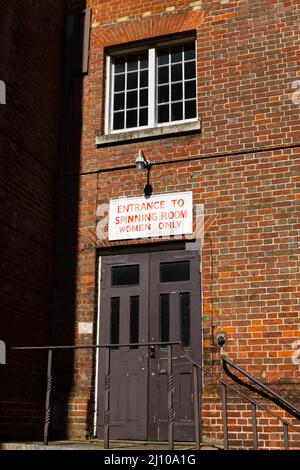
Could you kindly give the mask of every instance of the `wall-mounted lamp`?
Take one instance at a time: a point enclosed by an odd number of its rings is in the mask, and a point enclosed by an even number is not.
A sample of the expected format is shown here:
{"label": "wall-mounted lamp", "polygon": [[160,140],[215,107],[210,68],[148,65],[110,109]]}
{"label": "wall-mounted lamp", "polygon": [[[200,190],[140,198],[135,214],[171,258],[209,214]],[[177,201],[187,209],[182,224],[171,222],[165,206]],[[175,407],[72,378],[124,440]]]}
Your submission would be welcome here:
{"label": "wall-mounted lamp", "polygon": [[136,169],[139,170],[146,169],[144,168],[150,169],[151,167],[151,162],[147,160],[146,159],[142,150],[139,150],[138,155],[136,158],[135,162],[136,164]]}
{"label": "wall-mounted lamp", "polygon": [[142,150],[139,150],[138,154],[135,161],[137,171],[138,170],[147,169],[147,183],[145,187],[144,188],[144,193],[146,197],[150,197],[152,195],[153,189],[153,188],[150,183],[150,173],[152,165],[152,163],[146,159]]}
{"label": "wall-mounted lamp", "polygon": [[220,348],[221,348],[225,345],[227,337],[226,339],[226,337],[225,333],[219,333],[221,334],[217,334],[217,341]]}

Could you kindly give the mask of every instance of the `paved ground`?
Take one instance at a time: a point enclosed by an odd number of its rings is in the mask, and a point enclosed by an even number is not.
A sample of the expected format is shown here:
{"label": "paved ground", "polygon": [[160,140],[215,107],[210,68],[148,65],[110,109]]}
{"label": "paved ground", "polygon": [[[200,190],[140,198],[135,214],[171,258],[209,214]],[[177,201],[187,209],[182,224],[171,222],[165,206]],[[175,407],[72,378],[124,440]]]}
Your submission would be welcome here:
{"label": "paved ground", "polygon": [[[104,450],[103,441],[94,439],[96,440],[68,441],[60,441],[50,442],[48,446],[45,446],[40,442],[4,443],[0,443],[0,450]],[[149,451],[154,450],[167,451],[169,450],[168,443],[164,442],[158,443],[159,442],[141,441],[118,441],[112,440],[110,443],[110,450],[140,450]],[[195,445],[192,443],[185,443],[175,442],[175,450],[195,450]],[[219,447],[211,445],[203,445],[200,450],[219,450]]]}

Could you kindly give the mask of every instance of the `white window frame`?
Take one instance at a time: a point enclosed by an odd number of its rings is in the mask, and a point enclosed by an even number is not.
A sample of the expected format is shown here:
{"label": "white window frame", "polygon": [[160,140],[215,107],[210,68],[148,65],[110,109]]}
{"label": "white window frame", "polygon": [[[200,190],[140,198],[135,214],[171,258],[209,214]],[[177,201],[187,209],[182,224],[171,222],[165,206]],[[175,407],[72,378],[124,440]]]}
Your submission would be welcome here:
{"label": "white window frame", "polygon": [[[197,122],[198,120],[198,109],[197,111],[198,97],[197,86],[196,84],[196,116],[192,118],[161,123],[157,123],[157,111],[158,107],[156,102],[157,80],[157,74],[156,51],[158,48],[191,42],[195,42],[196,80],[197,84],[197,43],[195,36],[190,36],[185,38],[154,43],[150,45],[124,49],[120,49],[115,52],[108,53],[106,56],[106,76],[105,99],[105,116],[104,129],[105,135],[118,134],[129,134],[137,131],[141,131],[149,129],[157,129],[169,126],[179,126],[183,124]],[[148,50],[148,74],[148,125],[144,126],[138,126],[133,128],[113,130],[113,79],[114,75],[113,66],[113,57],[136,52],[144,52]]]}

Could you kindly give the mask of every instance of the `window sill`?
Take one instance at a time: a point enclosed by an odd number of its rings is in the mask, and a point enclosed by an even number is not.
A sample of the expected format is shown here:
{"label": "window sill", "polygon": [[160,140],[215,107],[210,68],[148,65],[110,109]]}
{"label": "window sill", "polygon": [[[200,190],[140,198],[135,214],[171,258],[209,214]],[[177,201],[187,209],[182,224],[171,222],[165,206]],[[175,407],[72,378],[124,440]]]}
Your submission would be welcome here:
{"label": "window sill", "polygon": [[149,129],[138,130],[134,131],[129,131],[121,133],[113,134],[109,134],[96,137],[96,146],[99,147],[122,144],[127,142],[134,141],[149,139],[158,139],[175,135],[181,135],[193,133],[197,133],[201,131],[201,122],[198,120],[193,122],[183,123],[176,125],[176,124]]}

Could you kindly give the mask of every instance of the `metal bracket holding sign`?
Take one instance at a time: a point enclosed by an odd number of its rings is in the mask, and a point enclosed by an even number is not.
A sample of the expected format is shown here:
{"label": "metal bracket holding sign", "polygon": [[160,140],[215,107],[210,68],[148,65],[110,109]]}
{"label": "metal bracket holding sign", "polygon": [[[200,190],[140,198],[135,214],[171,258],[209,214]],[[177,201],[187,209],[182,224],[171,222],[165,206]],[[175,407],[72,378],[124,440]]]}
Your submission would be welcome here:
{"label": "metal bracket holding sign", "polygon": [[6,345],[4,341],[0,340],[0,364],[5,365],[6,363]]}

